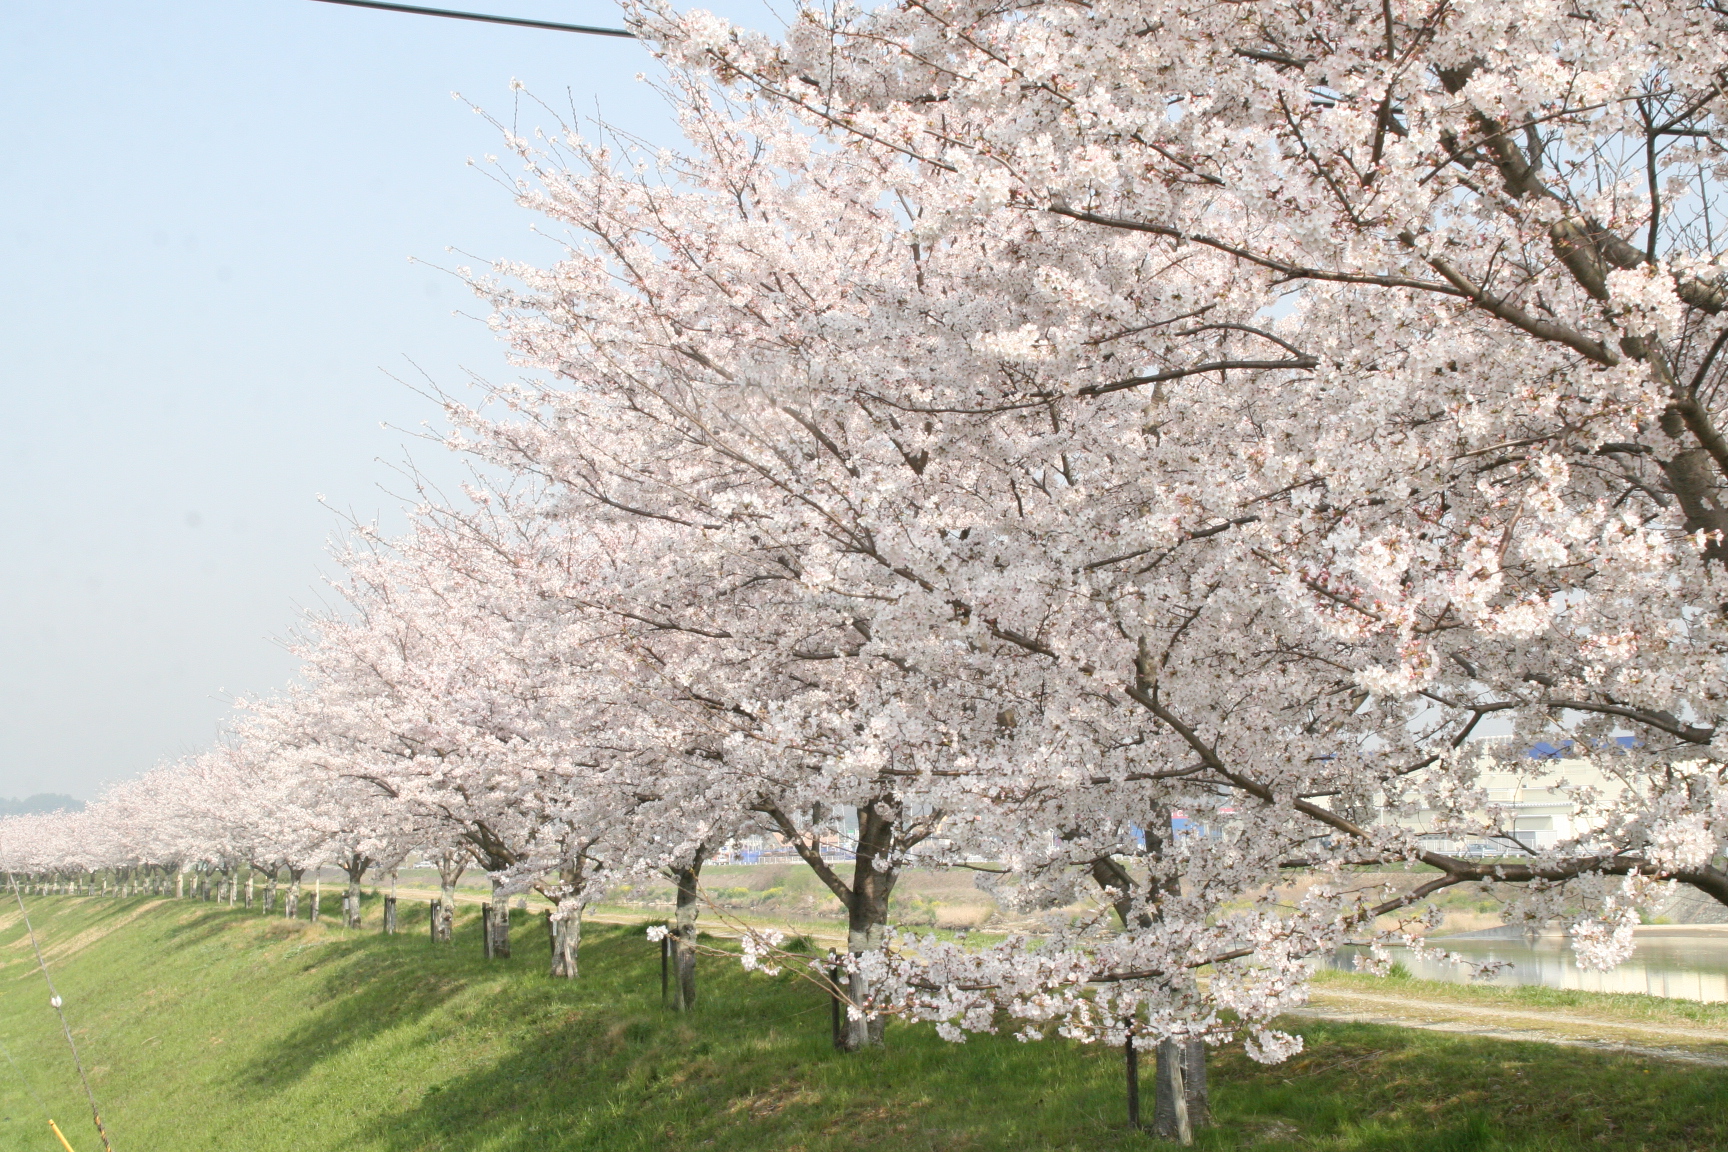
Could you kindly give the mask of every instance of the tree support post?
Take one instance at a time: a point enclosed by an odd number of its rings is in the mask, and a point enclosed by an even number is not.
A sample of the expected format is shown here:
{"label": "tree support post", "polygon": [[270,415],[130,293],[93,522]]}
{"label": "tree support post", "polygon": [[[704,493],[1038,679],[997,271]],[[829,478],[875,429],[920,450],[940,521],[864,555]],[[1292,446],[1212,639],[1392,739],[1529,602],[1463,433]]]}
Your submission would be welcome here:
{"label": "tree support post", "polygon": [[1134,1035],[1130,1032],[1125,1039],[1125,1055],[1128,1117],[1130,1127],[1139,1131],[1142,1127],[1140,1114],[1138,1055]]}

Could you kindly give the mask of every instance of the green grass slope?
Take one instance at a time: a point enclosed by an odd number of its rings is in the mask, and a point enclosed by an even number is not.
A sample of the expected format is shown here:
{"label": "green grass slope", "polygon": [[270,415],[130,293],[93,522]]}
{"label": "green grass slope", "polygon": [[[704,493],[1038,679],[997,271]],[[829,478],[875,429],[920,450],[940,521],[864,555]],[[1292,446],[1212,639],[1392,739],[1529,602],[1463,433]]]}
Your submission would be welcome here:
{"label": "green grass slope", "polygon": [[[1120,1053],[1066,1042],[1022,1043],[996,1036],[949,1046],[923,1027],[892,1026],[888,1051],[843,1057],[828,1048],[828,1004],[809,986],[704,960],[702,1005],[682,1018],[660,1009],[657,952],[638,929],[592,928],[582,951],[582,980],[556,983],[544,976],[544,935],[533,925],[518,931],[516,959],[485,964],[474,916],[463,919],[455,946],[436,946],[419,930],[391,938],[171,901],[35,898],[30,909],[118,1152],[332,1152],[636,1150],[1087,1149],[1146,1148],[1155,1142],[1125,1127]],[[1728,1146],[1728,1071],[1367,1025],[1303,1025],[1309,1051],[1280,1067],[1262,1068],[1231,1052],[1214,1058],[1215,1127],[1200,1147],[1333,1150],[1712,1149]],[[17,1066],[0,1061],[0,1150],[56,1151],[33,1090],[82,1152],[100,1148],[17,911],[0,918],[0,1037]]]}

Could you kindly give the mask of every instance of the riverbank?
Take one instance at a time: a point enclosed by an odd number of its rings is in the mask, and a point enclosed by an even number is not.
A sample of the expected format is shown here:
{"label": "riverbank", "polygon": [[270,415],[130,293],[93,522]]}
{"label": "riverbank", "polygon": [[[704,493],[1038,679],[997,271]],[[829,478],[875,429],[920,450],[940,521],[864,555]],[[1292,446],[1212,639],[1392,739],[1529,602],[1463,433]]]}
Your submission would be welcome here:
{"label": "riverbank", "polygon": [[[422,934],[379,935],[377,902],[367,900],[367,928],[356,932],[178,901],[36,898],[30,908],[118,1152],[590,1152],[697,1147],[726,1152],[855,1152],[909,1149],[1106,1152],[1158,1147],[1125,1126],[1121,1053],[1063,1041],[1022,1044],[1003,1034],[947,1045],[924,1026],[891,1025],[887,1051],[842,1057],[828,1046],[828,1002],[809,985],[705,959],[698,1011],[678,1017],[660,1008],[657,953],[636,925],[590,927],[578,982],[547,979],[542,936],[522,931],[514,960],[483,962],[476,915],[465,907],[453,946],[435,945]],[[1728,1070],[1607,1052],[1327,1019],[1293,1019],[1308,1049],[1283,1065],[1263,1067],[1230,1050],[1211,1058],[1216,1124],[1200,1148],[1338,1152],[1604,1149],[1685,1152],[1728,1145]],[[0,1066],[0,1147],[21,1152],[55,1152],[33,1092],[53,1111],[80,1152],[96,1147],[65,1047],[16,912],[0,918],[0,1036],[18,1067]]]}

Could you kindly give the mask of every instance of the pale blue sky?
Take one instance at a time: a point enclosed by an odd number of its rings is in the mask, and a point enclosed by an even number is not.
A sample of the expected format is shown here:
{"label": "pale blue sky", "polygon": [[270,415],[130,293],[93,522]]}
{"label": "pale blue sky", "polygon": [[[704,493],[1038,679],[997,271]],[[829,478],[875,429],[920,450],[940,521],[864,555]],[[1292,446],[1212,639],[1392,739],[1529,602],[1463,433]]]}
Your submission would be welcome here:
{"label": "pale blue sky", "polygon": [[[541,95],[660,141],[674,138],[658,98],[634,77],[654,64],[634,42],[357,10],[301,0],[17,0],[0,8],[0,403],[0,796],[57,790],[88,799],[107,783],[211,742],[232,698],[286,683],[294,666],[276,642],[317,591],[335,518],[314,499],[388,521],[392,469],[410,438],[381,424],[412,428],[437,413],[385,372],[410,373],[409,359],[443,383],[506,372],[500,348],[475,318],[483,310],[449,277],[408,260],[552,259],[552,247],[529,232],[534,219],[465,159],[500,150],[489,126],[449,97],[453,89],[503,114],[513,76]],[[619,15],[605,0],[462,0],[442,6],[616,27]],[[750,0],[712,7],[758,24],[772,19]],[[450,474],[435,450],[416,445],[415,456]]]}

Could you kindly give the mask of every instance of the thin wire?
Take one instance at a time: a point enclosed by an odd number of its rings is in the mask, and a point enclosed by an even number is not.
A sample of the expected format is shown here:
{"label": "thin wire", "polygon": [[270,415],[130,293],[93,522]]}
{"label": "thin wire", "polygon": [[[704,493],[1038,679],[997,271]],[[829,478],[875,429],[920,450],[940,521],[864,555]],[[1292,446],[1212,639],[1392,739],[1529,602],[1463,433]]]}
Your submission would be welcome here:
{"label": "thin wire", "polygon": [[627,30],[578,25],[467,12],[369,0],[316,0],[321,2],[355,7],[414,14],[592,35],[626,38],[636,38],[634,33]]}
{"label": "thin wire", "polygon": [[107,1152],[113,1152],[102,1122],[96,1100],[87,1079],[68,1023],[63,1010],[61,998],[54,986],[39,948],[15,875],[8,873],[8,877],[26,926],[39,967],[51,993],[50,1003],[58,1015],[77,1070],[89,1102],[95,1127]]}

